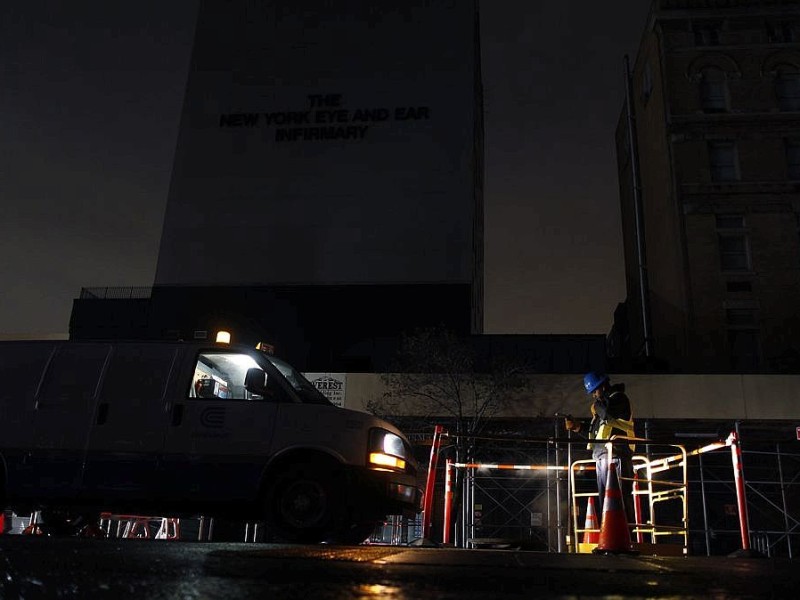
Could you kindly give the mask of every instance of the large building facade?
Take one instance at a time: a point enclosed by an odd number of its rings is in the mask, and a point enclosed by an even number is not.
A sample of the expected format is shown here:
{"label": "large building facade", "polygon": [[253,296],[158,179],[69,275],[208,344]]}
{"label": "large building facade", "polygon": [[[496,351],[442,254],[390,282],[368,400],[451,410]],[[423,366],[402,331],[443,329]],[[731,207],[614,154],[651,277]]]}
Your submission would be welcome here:
{"label": "large building facade", "polygon": [[477,2],[418,1],[360,2],[266,0],[203,0],[200,9],[157,268],[155,286],[311,286],[432,284],[462,288],[472,317],[467,327],[478,333],[482,327],[483,216],[482,203],[483,139]]}
{"label": "large building facade", "polygon": [[653,364],[673,371],[738,372],[800,372],[800,2],[756,0],[656,0],[631,69],[628,98],[617,129],[617,146],[628,298],[618,311],[610,343],[622,365]]}
{"label": "large building facade", "polygon": [[[477,0],[390,0],[381,2],[310,0],[201,0],[154,283],[150,299],[134,308],[136,329],[151,337],[191,337],[215,328],[234,328],[241,337],[269,340],[285,350],[292,343],[319,365],[335,356],[363,357],[372,337],[395,336],[415,326],[445,326],[463,335],[483,331],[483,116]],[[92,336],[91,297],[83,297],[73,316],[72,336]]]}

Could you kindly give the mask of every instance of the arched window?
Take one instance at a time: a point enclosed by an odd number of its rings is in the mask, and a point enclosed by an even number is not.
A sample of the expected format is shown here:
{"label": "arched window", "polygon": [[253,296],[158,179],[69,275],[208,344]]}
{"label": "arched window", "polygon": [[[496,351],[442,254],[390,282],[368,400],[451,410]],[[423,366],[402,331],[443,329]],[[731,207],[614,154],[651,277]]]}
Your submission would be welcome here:
{"label": "arched window", "polygon": [[731,81],[739,80],[741,76],[741,71],[737,62],[730,56],[721,53],[712,55],[704,54],[700,55],[688,66],[686,74],[689,81],[696,85],[701,108],[705,113],[726,112],[731,109],[731,100],[729,86]]}
{"label": "arched window", "polygon": [[726,112],[729,108],[729,99],[726,74],[722,69],[715,67],[708,67],[701,70],[700,85],[700,91],[702,108],[704,112]]}

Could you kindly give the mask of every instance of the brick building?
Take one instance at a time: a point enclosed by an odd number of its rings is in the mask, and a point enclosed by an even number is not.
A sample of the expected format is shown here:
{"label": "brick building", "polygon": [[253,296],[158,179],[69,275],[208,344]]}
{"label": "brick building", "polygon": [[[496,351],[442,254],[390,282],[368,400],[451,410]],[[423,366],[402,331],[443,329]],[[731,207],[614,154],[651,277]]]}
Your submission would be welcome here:
{"label": "brick building", "polygon": [[622,368],[646,365],[684,372],[796,372],[800,371],[800,84],[800,2],[757,0],[654,0],[635,60],[627,67],[629,86],[616,134],[628,300],[618,308],[609,343]]}

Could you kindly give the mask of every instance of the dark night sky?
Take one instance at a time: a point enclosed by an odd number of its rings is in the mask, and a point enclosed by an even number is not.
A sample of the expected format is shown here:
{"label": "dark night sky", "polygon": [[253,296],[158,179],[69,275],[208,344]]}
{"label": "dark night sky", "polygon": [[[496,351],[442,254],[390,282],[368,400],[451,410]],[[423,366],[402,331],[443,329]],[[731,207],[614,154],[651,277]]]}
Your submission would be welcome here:
{"label": "dark night sky", "polygon": [[[0,264],[0,336],[67,333],[72,302],[82,287],[152,285],[198,0],[140,1],[74,0],[11,0],[0,5],[0,131],[0,172],[2,260]],[[624,101],[623,56],[635,54],[649,8],[649,0],[620,0],[610,3],[587,0],[489,0],[481,5],[486,161],[485,212],[486,333],[607,333],[616,304],[625,298],[613,133]]]}

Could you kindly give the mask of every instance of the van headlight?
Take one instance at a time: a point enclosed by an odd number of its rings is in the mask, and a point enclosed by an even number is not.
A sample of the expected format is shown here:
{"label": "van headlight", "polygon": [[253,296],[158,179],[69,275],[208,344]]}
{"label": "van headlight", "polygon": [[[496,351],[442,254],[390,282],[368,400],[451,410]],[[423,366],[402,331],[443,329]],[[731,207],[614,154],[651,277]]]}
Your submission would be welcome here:
{"label": "van headlight", "polygon": [[395,471],[405,471],[409,452],[407,445],[401,437],[393,433],[383,429],[373,429],[370,434],[370,443],[368,457],[369,467],[377,469]]}

